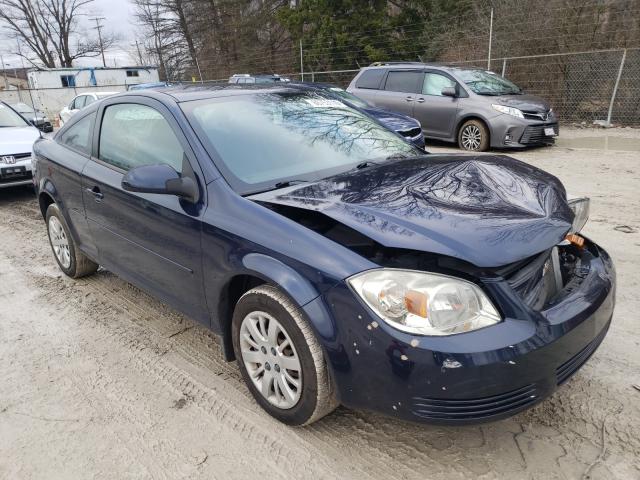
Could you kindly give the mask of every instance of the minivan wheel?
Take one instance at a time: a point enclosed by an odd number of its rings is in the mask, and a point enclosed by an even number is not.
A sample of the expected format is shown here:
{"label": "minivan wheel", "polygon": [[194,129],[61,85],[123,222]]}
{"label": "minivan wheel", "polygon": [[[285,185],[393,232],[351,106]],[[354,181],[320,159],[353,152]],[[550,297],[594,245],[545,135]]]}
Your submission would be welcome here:
{"label": "minivan wheel", "polygon": [[334,398],[322,349],[312,333],[309,323],[297,306],[275,286],[263,285],[246,292],[236,304],[232,321],[232,331],[234,350],[245,382],[258,404],[272,416],[288,425],[305,425],[315,422],[335,409],[337,404]]}
{"label": "minivan wheel", "polygon": [[58,206],[54,203],[49,206],[46,212],[46,219],[47,231],[51,247],[56,261],[60,269],[67,275],[73,278],[79,278],[93,273],[98,269],[98,265],[77,249],[64,218],[61,214]]}
{"label": "minivan wheel", "polygon": [[486,151],[489,146],[489,136],[488,129],[482,121],[476,120],[469,120],[463,124],[458,133],[458,144],[461,149],[472,151]]}

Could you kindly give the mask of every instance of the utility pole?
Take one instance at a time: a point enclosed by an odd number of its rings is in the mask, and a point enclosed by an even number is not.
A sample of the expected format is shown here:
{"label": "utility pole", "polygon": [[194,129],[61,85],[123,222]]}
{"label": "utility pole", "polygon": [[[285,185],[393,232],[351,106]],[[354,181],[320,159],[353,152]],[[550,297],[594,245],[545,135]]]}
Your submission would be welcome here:
{"label": "utility pole", "polygon": [[139,43],[136,38],[135,43],[135,45],[137,50],[138,58],[139,65],[144,65],[144,63],[141,52],[140,48]]}
{"label": "utility pole", "polygon": [[102,58],[103,66],[106,67],[106,63],[105,59],[104,50],[101,34],[101,28],[104,26],[98,22],[102,21],[100,20],[105,20],[105,17],[95,17],[90,19],[96,21],[96,25],[95,29],[97,30],[98,34],[100,49]]}

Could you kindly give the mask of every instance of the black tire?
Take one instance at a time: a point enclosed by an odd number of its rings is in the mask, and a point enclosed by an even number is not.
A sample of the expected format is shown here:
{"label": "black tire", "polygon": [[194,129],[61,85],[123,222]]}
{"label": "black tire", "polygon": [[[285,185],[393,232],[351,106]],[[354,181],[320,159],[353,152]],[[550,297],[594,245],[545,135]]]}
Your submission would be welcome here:
{"label": "black tire", "polygon": [[[232,323],[232,336],[235,354],[245,382],[258,404],[269,414],[283,423],[294,426],[308,425],[327,415],[337,407],[322,350],[312,331],[308,322],[296,304],[277,288],[270,285],[262,285],[249,291],[242,296],[235,307]],[[240,342],[241,325],[244,319],[253,312],[264,312],[272,316],[283,327],[293,344],[301,366],[301,394],[295,406],[285,409],[279,408],[264,397],[253,382],[242,357]]]}
{"label": "black tire", "polygon": [[458,144],[459,148],[469,151],[476,151],[481,152],[486,151],[489,147],[490,140],[488,128],[486,126],[481,120],[467,120],[460,128],[458,134]]}
{"label": "black tire", "polygon": [[[49,240],[53,255],[60,269],[68,276],[72,278],[78,278],[92,274],[98,269],[98,264],[94,262],[85,255],[77,248],[68,228],[67,224],[56,203],[50,205],[47,209],[45,218]],[[69,265],[63,265],[55,252],[54,245],[52,238],[51,223],[51,217],[55,217],[64,231],[68,245],[69,261]]]}

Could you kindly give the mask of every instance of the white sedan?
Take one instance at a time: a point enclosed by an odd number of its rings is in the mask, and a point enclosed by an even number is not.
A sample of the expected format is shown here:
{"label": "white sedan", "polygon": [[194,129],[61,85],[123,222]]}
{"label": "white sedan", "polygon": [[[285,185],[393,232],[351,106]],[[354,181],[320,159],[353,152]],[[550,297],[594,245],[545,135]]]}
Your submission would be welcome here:
{"label": "white sedan", "polygon": [[78,95],[67,105],[59,112],[60,122],[60,126],[62,126],[76,113],[81,109],[97,101],[109,96],[114,95],[121,92],[97,92],[93,93],[86,93]]}
{"label": "white sedan", "polygon": [[27,185],[32,183],[32,173],[31,154],[34,141],[40,137],[40,133],[38,129],[29,123],[6,103],[0,101],[0,189],[20,185]]}

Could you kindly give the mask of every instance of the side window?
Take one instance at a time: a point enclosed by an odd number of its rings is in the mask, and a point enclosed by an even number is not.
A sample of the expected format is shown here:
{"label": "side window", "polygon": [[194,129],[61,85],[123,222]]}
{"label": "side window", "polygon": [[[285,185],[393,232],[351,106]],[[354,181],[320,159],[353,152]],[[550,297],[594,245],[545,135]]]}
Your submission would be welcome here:
{"label": "side window", "polygon": [[63,134],[60,138],[59,143],[78,151],[87,155],[91,155],[91,131],[95,114],[91,114],[86,116],[78,121],[67,130]]}
{"label": "side window", "polygon": [[456,82],[446,76],[440,74],[432,73],[427,73],[424,80],[423,84],[422,93],[425,95],[442,96],[442,90],[447,87],[456,87]]}
{"label": "side window", "polygon": [[81,109],[85,106],[85,102],[86,96],[82,95],[77,97],[76,98],[73,103],[71,108],[74,109]]}
{"label": "side window", "polygon": [[97,100],[91,95],[86,95],[85,98],[85,102],[84,106],[86,106],[90,105],[90,104],[95,102]]}
{"label": "side window", "polygon": [[419,71],[390,71],[386,79],[385,90],[389,91],[407,93],[416,93],[420,90],[419,83],[422,79],[423,73]]}
{"label": "side window", "polygon": [[356,88],[369,89],[379,89],[381,81],[385,73],[385,69],[378,68],[380,69],[373,69],[365,70],[360,77],[356,80]]}
{"label": "side window", "polygon": [[181,173],[184,154],[181,144],[165,118],[156,110],[148,106],[136,104],[116,104],[107,107],[104,112],[99,141],[99,158],[103,161],[126,171],[143,165],[166,164],[174,168],[177,172]]}

